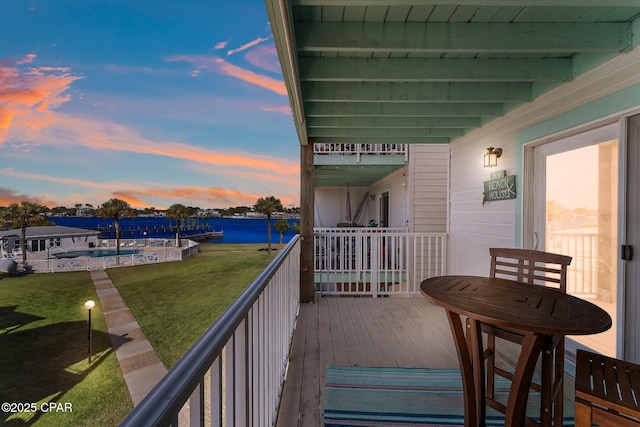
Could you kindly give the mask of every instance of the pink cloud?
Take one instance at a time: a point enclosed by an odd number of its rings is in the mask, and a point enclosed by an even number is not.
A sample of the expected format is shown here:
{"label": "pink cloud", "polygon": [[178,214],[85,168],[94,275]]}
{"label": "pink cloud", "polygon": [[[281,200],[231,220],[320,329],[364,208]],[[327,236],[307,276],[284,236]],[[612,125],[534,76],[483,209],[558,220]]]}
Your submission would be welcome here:
{"label": "pink cloud", "polygon": [[60,147],[82,146],[95,149],[113,151],[155,155],[163,157],[168,157],[203,164],[219,166],[225,166],[262,171],[269,171],[270,173],[286,175],[299,173],[299,165],[297,161],[284,160],[280,158],[243,152],[220,151],[173,141],[158,141],[147,139],[131,128],[116,123],[100,121],[57,113],[56,117],[57,123],[36,131],[33,126],[22,125],[18,126],[22,131],[19,137],[24,140],[38,141]]}
{"label": "pink cloud", "polygon": [[12,61],[8,59],[0,60],[0,144],[6,141],[9,132],[17,119],[21,119],[21,123],[33,129],[40,129],[53,123],[52,110],[70,100],[70,95],[64,93],[70,88],[72,83],[82,77],[70,73],[68,68],[41,67],[37,68],[23,69],[18,66],[32,63],[35,57],[32,53],[17,61]]}
{"label": "pink cloud", "polygon": [[261,75],[254,72],[232,64],[224,61],[220,62],[220,68],[223,73],[247,82],[270,90],[280,95],[287,95],[286,87],[283,81],[266,76]]}
{"label": "pink cloud", "polygon": [[264,46],[260,46],[248,52],[245,57],[249,62],[255,66],[274,73],[281,73],[281,66],[278,58],[276,49],[274,44],[273,43]]}
{"label": "pink cloud", "polygon": [[14,190],[0,187],[0,206],[7,206],[13,203],[19,204],[24,201],[33,203],[37,203],[44,206],[52,207],[56,206],[55,202],[49,197],[35,197],[18,193]]}
{"label": "pink cloud", "polygon": [[263,111],[275,112],[283,114],[289,116],[292,114],[290,106],[271,106],[269,107],[265,107],[264,106]]}
{"label": "pink cloud", "polygon": [[34,54],[28,54],[21,60],[16,61],[16,64],[19,65],[23,64],[30,63],[36,58],[36,55]]}
{"label": "pink cloud", "polygon": [[266,170],[279,174],[299,174],[298,162],[284,161],[282,159],[245,153],[239,153],[215,151],[210,149],[171,141],[153,141],[142,138],[123,126],[112,124],[103,124],[103,128],[94,133],[85,135],[87,139],[87,146],[94,148],[150,154],[219,166],[241,167],[260,170]]}
{"label": "pink cloud", "polygon": [[228,57],[236,53],[243,51],[259,44],[263,42],[271,39],[271,37],[267,37],[269,38],[258,38],[243,45],[236,49],[230,50],[227,53]]}
{"label": "pink cloud", "polygon": [[[27,180],[34,180],[42,182],[69,185],[97,190],[92,196],[94,204],[98,204],[113,197],[121,198],[137,208],[141,208],[154,206],[162,208],[160,205],[148,202],[148,200],[165,200],[166,207],[174,203],[178,200],[189,205],[205,207],[211,206],[224,207],[242,205],[252,205],[265,194],[215,187],[197,186],[160,187],[153,185],[143,185],[124,182],[113,182],[103,183],[58,177],[41,174],[20,172],[12,168],[0,169],[0,175],[11,176]],[[88,202],[86,193],[81,196],[67,197],[65,201],[53,201],[50,196],[29,197],[20,195],[11,190],[0,188],[0,206],[23,200],[33,201],[51,207],[74,203],[80,197],[83,203]],[[297,204],[298,197],[295,193],[284,195],[281,199],[285,205]]]}
{"label": "pink cloud", "polygon": [[61,184],[77,186],[114,191],[119,188],[125,187],[129,185],[128,183],[117,182],[113,183],[98,183],[85,180],[80,180],[68,178],[54,177],[48,175],[32,173],[27,173],[16,170],[13,168],[6,168],[4,169],[0,169],[0,175],[16,177],[25,179],[42,181]]}
{"label": "pink cloud", "polygon": [[172,62],[179,61],[187,62],[200,69],[207,69],[214,72],[218,72],[241,80],[272,91],[280,95],[286,95],[287,91],[284,82],[280,80],[271,77],[258,74],[252,71],[232,64],[219,57],[213,57],[180,55],[167,58],[167,60]]}

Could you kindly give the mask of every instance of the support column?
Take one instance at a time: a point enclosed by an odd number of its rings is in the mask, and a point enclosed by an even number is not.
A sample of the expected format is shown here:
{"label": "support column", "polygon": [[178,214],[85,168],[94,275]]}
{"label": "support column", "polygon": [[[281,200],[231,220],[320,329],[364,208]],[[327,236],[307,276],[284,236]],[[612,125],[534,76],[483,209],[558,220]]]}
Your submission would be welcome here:
{"label": "support column", "polygon": [[306,145],[301,145],[301,162],[300,209],[301,207],[300,218],[301,248],[300,264],[300,302],[305,303],[312,302],[314,298],[314,238],[313,234],[314,216],[314,176],[313,153],[313,144],[310,139]]}

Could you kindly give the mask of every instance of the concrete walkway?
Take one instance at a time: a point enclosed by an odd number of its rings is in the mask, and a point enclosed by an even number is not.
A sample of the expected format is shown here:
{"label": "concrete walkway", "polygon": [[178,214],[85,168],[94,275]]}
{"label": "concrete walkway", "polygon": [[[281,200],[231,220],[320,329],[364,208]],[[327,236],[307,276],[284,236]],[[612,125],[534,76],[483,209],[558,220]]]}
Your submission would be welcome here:
{"label": "concrete walkway", "polygon": [[144,335],[139,325],[127,307],[105,271],[92,271],[91,276],[99,298],[101,307],[112,342],[118,360],[134,406],[138,405],[152,388],[157,384],[167,371],[155,353],[153,348]]}

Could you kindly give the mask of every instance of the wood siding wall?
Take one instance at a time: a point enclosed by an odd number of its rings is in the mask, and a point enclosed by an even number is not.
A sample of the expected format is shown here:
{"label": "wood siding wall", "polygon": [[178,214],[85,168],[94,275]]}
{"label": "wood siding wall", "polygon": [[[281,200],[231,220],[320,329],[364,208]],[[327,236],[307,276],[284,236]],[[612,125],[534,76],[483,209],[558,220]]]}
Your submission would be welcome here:
{"label": "wood siding wall", "polygon": [[449,177],[449,146],[444,144],[417,144],[410,146],[409,188],[410,200],[408,200],[409,210],[409,226],[411,232],[447,232]]}
{"label": "wood siding wall", "polygon": [[[588,107],[599,100],[640,83],[640,51],[637,47],[632,51],[598,67],[492,122],[485,126],[451,142],[450,213],[448,268],[450,274],[489,274],[489,259],[488,248],[494,246],[515,247],[520,241],[521,208],[523,197],[528,197],[522,191],[522,142],[528,142],[521,135],[535,134],[530,129],[547,129],[546,134],[537,132],[536,138],[547,138],[556,133],[580,126],[602,117],[594,116],[594,109]],[[490,172],[505,169],[508,175],[516,174],[517,199],[490,202],[482,205],[483,182],[489,179]],[[503,154],[495,168],[483,168],[482,157],[488,146],[503,148]],[[605,110],[607,114],[615,114],[626,107],[612,104]],[[554,126],[544,126],[551,122]]]}

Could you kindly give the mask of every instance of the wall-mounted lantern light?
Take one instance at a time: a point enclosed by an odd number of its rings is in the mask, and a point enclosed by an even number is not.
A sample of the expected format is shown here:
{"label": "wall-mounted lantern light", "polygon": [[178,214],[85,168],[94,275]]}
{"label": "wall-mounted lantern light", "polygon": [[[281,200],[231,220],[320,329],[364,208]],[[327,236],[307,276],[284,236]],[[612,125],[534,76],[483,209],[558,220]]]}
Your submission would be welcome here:
{"label": "wall-mounted lantern light", "polygon": [[497,160],[502,154],[503,150],[500,148],[489,147],[488,146],[487,151],[484,155],[484,159],[483,166],[486,167],[492,167],[497,166]]}

